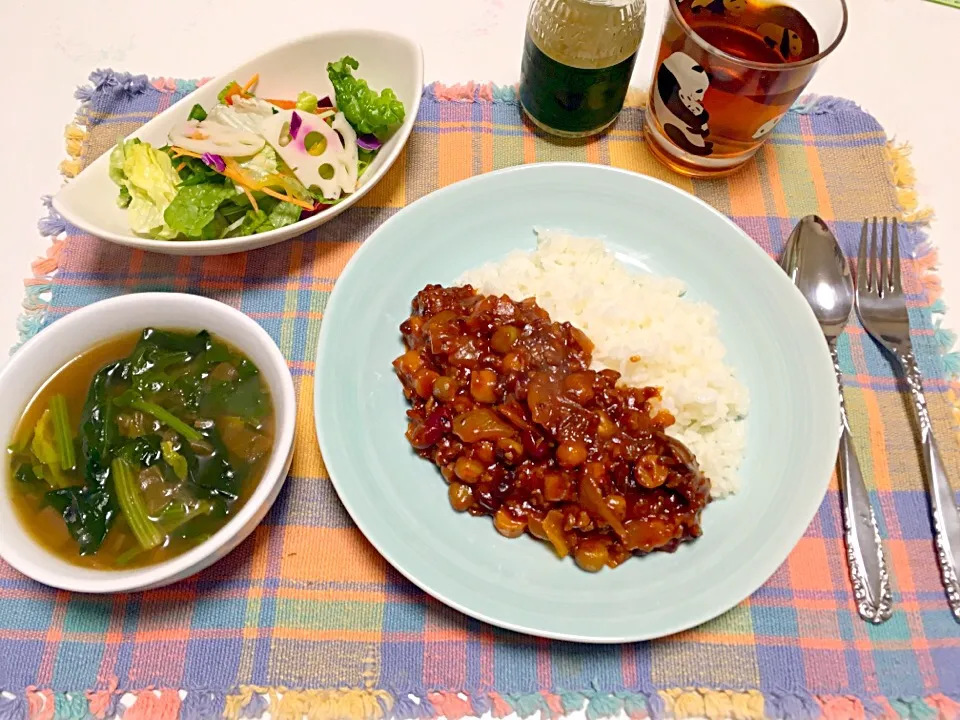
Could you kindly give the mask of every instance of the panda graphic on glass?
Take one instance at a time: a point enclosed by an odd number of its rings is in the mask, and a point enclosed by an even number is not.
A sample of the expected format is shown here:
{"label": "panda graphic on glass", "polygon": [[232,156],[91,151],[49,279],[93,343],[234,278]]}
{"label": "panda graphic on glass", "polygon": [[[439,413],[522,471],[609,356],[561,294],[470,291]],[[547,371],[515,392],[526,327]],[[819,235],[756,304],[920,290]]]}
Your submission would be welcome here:
{"label": "panda graphic on glass", "polygon": [[705,139],[709,135],[708,114],[702,103],[705,93],[709,86],[709,77],[705,69],[688,55],[682,52],[675,52],[664,60],[657,72],[653,96],[655,112],[664,132],[677,147],[692,155],[703,156],[710,155],[713,150],[713,143]]}

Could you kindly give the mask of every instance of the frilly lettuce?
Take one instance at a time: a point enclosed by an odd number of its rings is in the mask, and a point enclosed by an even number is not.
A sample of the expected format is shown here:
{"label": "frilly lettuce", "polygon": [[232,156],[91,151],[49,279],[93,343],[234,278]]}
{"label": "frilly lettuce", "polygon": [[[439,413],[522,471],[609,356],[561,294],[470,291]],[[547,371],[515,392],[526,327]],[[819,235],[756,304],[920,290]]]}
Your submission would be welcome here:
{"label": "frilly lettuce", "polygon": [[136,233],[163,239],[171,239],[177,236],[177,231],[169,227],[164,220],[164,212],[177,194],[179,177],[169,156],[138,140],[119,141],[110,156],[109,171],[111,179],[122,188],[118,200],[118,204],[126,203],[130,227]]}
{"label": "frilly lettuce", "polygon": [[347,120],[354,128],[358,134],[373,134],[383,140],[402,123],[405,115],[403,104],[391,89],[385,89],[379,94],[368,86],[366,81],[353,76],[352,71],[359,67],[358,61],[348,55],[340,60],[327,65],[327,72],[335,91],[337,108],[344,113]]}

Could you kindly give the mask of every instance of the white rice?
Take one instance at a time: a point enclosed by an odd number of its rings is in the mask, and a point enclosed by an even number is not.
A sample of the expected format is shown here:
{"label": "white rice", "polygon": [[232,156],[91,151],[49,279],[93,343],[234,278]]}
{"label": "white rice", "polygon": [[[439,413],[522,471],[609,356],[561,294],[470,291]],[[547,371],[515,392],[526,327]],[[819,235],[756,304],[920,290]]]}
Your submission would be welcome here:
{"label": "white rice", "polygon": [[716,309],[706,303],[684,299],[685,285],[678,279],[630,272],[600,240],[575,237],[562,232],[537,230],[538,248],[531,253],[515,252],[501,261],[466,272],[457,283],[471,285],[484,294],[505,294],[518,301],[533,296],[555,321],[566,321],[585,332],[594,344],[593,369],[609,368],[621,372],[622,382],[635,387],[654,386],[661,388],[664,406],[677,420],[667,432],[693,450],[704,473],[712,480],[712,497],[723,497],[740,489],[739,469],[745,446],[745,417],[748,407],[748,394],[724,359],[726,352],[718,334]]}

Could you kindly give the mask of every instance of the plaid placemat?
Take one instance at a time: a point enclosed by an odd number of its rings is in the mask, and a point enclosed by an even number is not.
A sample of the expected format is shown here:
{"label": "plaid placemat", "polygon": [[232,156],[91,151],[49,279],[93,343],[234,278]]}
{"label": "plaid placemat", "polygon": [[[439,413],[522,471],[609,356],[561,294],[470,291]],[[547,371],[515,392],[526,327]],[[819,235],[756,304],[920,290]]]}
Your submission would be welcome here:
{"label": "plaid placemat", "polygon": [[[427,88],[414,133],[396,166],[358,206],[307,236],[244,255],[181,258],[135,252],[83,235],[53,214],[41,221],[41,230],[58,238],[30,281],[21,329],[25,335],[92,301],[127,292],[170,289],[208,295],[238,307],[265,326],[288,358],[300,400],[293,474],[274,508],[252,537],[216,566],[188,580],[147,593],[97,597],[58,592],[31,582],[0,562],[0,691],[0,719],[20,716],[157,718],[254,717],[268,710],[274,718],[448,717],[559,714],[585,706],[589,719],[605,715],[762,718],[960,717],[960,626],[951,619],[938,576],[916,447],[900,380],[859,326],[851,326],[840,346],[852,426],[894,570],[896,613],[882,627],[867,626],[856,615],[845,565],[835,481],[814,522],[787,561],[747,602],[697,629],[654,642],[616,646],[582,646],[519,636],[472,620],[427,597],[393,570],[353,527],[324,473],[312,421],[313,363],[319,325],[334,281],[356,248],[385,219],[422,195],[471,175],[520,163],[561,159],[610,164],[657,176],[698,195],[729,215],[768,252],[776,256],[795,221],[814,211],[834,226],[848,253],[853,253],[864,215],[906,213],[904,284],[909,293],[913,336],[945,462],[955,480],[960,466],[949,365],[957,360],[941,353],[952,338],[939,328],[935,257],[923,236],[905,153],[890,146],[881,125],[847,100],[819,99],[793,109],[752,164],[727,181],[690,181],[671,174],[654,160],[641,141],[639,95],[607,136],[587,142],[554,143],[538,137],[522,122],[513,88],[471,85]],[[196,84],[100,71],[78,95],[85,102],[77,124],[67,129],[69,176],[130,131],[195,88]]]}

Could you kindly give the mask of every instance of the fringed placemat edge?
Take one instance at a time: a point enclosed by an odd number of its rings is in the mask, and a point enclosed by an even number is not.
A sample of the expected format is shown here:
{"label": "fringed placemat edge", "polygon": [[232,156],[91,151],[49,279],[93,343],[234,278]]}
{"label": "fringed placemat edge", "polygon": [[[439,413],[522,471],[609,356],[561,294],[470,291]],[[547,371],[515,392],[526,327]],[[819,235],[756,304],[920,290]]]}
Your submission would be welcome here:
{"label": "fringed placemat edge", "polygon": [[[87,148],[87,127],[89,109],[98,100],[106,96],[122,93],[138,94],[149,91],[172,93],[178,91],[190,92],[206,82],[209,78],[187,81],[170,78],[158,78],[151,80],[145,75],[137,75],[105,69],[97,69],[89,75],[89,84],[78,87],[74,94],[80,105],[72,122],[65,127],[64,134],[66,157],[58,166],[65,183],[76,176],[83,167],[83,156]],[[10,355],[44,327],[51,297],[53,279],[58,268],[66,234],[66,220],[52,207],[52,196],[47,195],[40,198],[45,210],[37,225],[40,235],[51,239],[44,255],[37,258],[31,263],[31,276],[24,279],[24,294],[21,304],[21,312],[17,320],[18,341],[10,350]]]}
{"label": "fringed placemat edge", "polygon": [[844,695],[812,695],[802,692],[767,693],[696,688],[663,690],[652,692],[559,691],[516,694],[414,691],[398,692],[369,688],[297,689],[242,686],[231,692],[145,688],[137,691],[120,691],[114,685],[103,690],[71,693],[29,688],[22,694],[0,693],[0,719],[79,720],[83,718],[137,720],[156,719],[183,720],[260,718],[269,712],[273,718],[328,718],[340,720],[431,720],[442,717],[451,720],[482,716],[527,718],[539,713],[541,718],[557,719],[580,710],[589,720],[625,716],[631,720],[670,718],[691,718],[757,720],[782,717],[791,720],[846,720],[850,718],[918,719],[923,718],[960,719],[960,700],[941,694],[918,697],[891,698]]}

